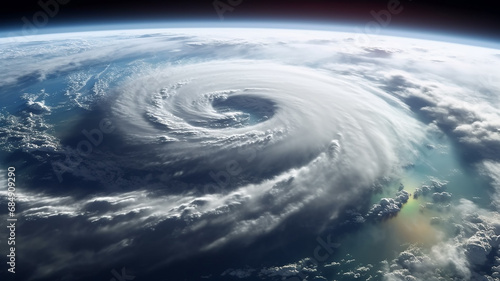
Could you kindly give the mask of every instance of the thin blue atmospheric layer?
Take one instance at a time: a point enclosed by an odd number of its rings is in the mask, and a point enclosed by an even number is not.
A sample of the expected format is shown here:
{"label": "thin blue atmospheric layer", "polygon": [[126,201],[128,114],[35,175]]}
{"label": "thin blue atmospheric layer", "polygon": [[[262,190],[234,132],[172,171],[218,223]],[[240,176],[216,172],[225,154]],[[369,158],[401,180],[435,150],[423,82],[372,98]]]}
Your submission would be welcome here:
{"label": "thin blue atmospheric layer", "polygon": [[139,29],[192,28],[257,28],[311,30],[319,30],[337,32],[346,32],[356,34],[365,37],[377,36],[379,35],[410,38],[453,43],[483,47],[487,48],[500,49],[500,40],[497,35],[491,36],[478,36],[474,34],[464,33],[457,31],[434,29],[427,29],[411,26],[397,26],[393,24],[373,29],[368,27],[373,21],[366,22],[344,21],[290,20],[274,20],[270,19],[258,20],[236,20],[226,19],[223,21],[206,19],[164,20],[128,20],[102,21],[89,24],[85,24],[70,22],[56,23],[49,25],[52,27],[45,27],[37,28],[28,32],[21,22],[17,25],[6,26],[0,30],[0,38],[19,37],[34,35],[61,33],[124,30]]}

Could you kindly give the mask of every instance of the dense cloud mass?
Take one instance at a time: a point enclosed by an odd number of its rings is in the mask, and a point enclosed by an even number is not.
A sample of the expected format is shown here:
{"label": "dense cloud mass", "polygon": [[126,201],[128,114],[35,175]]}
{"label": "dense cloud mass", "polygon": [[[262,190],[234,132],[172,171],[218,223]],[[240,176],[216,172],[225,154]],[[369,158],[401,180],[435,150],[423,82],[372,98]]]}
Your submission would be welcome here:
{"label": "dense cloud mass", "polygon": [[456,208],[458,212],[448,222],[440,222],[454,234],[451,238],[432,247],[431,251],[425,252],[414,246],[401,253],[397,258],[386,264],[386,271],[385,280],[444,280],[480,280],[498,280],[500,276],[500,235],[500,224],[498,213],[481,210],[470,201],[462,200]]}
{"label": "dense cloud mass", "polygon": [[407,202],[410,196],[408,192],[403,189],[396,194],[396,198],[382,198],[378,204],[374,204],[367,214],[367,217],[378,220],[385,219],[392,217],[397,215],[401,208],[402,208],[403,204]]}
{"label": "dense cloud mass", "polygon": [[[125,267],[142,281],[167,275],[179,280],[248,278],[269,279],[311,276],[324,281],[332,271],[343,281],[355,278],[395,280],[456,280],[498,277],[497,253],[499,245],[496,208],[500,183],[500,102],[498,98],[498,50],[413,39],[368,35],[368,40],[358,41],[359,34],[299,30],[245,29],[174,29],[76,33],[2,39],[0,86],[2,104],[15,104],[0,110],[0,148],[5,166],[16,166],[22,184],[18,190],[19,216],[24,218],[19,254],[25,256],[25,280],[80,280],[113,278],[109,270]],[[326,231],[339,235],[365,224],[379,225],[397,216],[407,202],[421,198],[445,214],[455,213],[452,219],[434,218],[446,238],[427,250],[414,245],[382,264],[358,264],[348,257],[340,262],[318,259],[314,252],[315,237]],[[433,137],[450,138],[463,158],[486,178],[490,186],[492,208],[459,199],[444,180],[431,179],[412,193],[401,189],[371,203],[370,196],[388,187],[377,184],[402,177],[415,160],[426,158],[422,151],[434,149]],[[328,259],[338,250],[326,249]],[[2,253],[7,244],[1,241]]]}

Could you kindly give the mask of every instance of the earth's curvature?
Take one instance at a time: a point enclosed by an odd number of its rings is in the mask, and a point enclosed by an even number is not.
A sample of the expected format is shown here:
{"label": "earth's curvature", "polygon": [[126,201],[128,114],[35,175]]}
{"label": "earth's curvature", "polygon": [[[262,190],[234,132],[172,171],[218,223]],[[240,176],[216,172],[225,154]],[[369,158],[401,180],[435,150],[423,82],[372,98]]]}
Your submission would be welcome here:
{"label": "earth's curvature", "polygon": [[[17,184],[16,277],[26,280],[206,280],[500,280],[500,72],[500,50],[476,46],[403,37],[312,30],[248,28],[175,28],[167,29],[97,31],[0,38],[0,104],[1,206],[8,205],[7,177],[9,167],[15,167]],[[0,251],[9,253],[8,240],[1,240]],[[2,214],[2,227],[9,215]]]}

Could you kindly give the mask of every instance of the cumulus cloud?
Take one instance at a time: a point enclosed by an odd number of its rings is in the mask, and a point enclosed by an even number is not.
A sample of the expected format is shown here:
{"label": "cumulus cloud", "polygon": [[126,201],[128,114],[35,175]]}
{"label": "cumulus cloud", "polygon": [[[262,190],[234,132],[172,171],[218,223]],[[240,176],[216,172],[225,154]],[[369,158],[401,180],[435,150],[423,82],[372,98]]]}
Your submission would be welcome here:
{"label": "cumulus cloud", "polygon": [[417,188],[413,194],[414,198],[418,198],[420,196],[427,196],[432,195],[432,197],[438,199],[443,198],[443,199],[448,197],[448,194],[451,198],[451,194],[444,192],[447,190],[447,186],[448,182],[446,181],[441,181],[437,179],[432,179],[429,184],[423,184],[421,187]]}
{"label": "cumulus cloud", "polygon": [[285,265],[266,268],[260,270],[259,274],[268,277],[279,276],[284,277],[288,277],[295,276],[302,272],[309,273],[313,273],[317,271],[317,265],[312,262],[310,258],[306,258],[297,262]]}
{"label": "cumulus cloud", "polygon": [[396,198],[382,198],[379,203],[373,205],[366,216],[370,219],[377,220],[382,220],[390,218],[396,216],[403,206],[408,200],[410,196],[408,192],[404,190],[397,191]]}
{"label": "cumulus cloud", "polygon": [[452,219],[441,223],[447,226],[453,234],[450,238],[435,245],[428,251],[413,245],[401,253],[397,258],[386,264],[384,278],[391,281],[402,280],[452,280],[456,279],[465,280],[494,280],[498,276],[497,269],[500,261],[499,254],[500,218],[496,212],[487,211],[478,207],[470,201],[462,199],[455,210],[457,212]]}

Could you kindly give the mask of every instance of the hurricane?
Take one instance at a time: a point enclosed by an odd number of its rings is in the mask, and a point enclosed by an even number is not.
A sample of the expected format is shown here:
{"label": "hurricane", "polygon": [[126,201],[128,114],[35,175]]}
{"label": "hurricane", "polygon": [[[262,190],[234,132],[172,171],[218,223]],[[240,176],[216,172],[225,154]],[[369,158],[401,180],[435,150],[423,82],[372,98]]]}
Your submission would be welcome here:
{"label": "hurricane", "polygon": [[[342,167],[354,171],[360,162],[366,163],[363,173],[369,182],[389,171],[396,162],[402,149],[401,142],[407,142],[407,150],[413,133],[406,125],[412,120],[404,115],[407,110],[400,103],[399,108],[390,107],[391,98],[379,91],[337,79],[323,72],[302,67],[281,65],[267,62],[241,61],[217,61],[178,67],[156,69],[151,73],[129,79],[110,103],[111,121],[117,125],[126,152],[140,157],[130,157],[138,161],[132,165],[148,167],[150,162],[184,176],[226,169],[225,165],[234,161],[247,166],[245,172],[259,179],[269,179],[289,170],[306,166],[321,155],[330,157],[329,164],[332,170]],[[246,165],[251,161],[253,165]]]}
{"label": "hurricane", "polygon": [[1,184],[7,184],[6,169],[16,170],[20,243],[16,253],[25,270],[22,280],[107,280],[119,273],[143,280],[163,279],[184,280],[353,280],[460,280],[496,276],[499,244],[498,191],[499,149],[498,49],[417,38],[353,33],[330,30],[247,28],[165,28],[44,34],[25,38],[2,38],[0,85],[1,98],[0,127]]}

